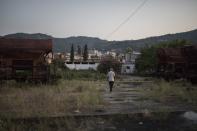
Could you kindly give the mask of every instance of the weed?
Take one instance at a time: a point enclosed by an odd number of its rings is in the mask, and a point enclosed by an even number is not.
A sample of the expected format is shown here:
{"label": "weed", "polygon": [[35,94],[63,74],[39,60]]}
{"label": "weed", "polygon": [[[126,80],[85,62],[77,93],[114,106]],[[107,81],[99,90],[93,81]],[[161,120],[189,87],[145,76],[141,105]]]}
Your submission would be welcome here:
{"label": "weed", "polygon": [[[102,104],[102,99],[100,95],[101,86],[101,82],[90,81],[70,80],[62,80],[58,80],[58,85],[31,85],[25,84],[21,85],[18,83],[14,83],[8,84],[0,88],[0,116],[5,117],[26,117],[53,116],[66,115],[73,112],[75,110],[91,110],[96,106]],[[21,88],[16,88],[19,84]]]}
{"label": "weed", "polygon": [[163,102],[185,102],[191,104],[197,104],[197,88],[190,84],[183,81],[167,82],[163,80],[156,80],[154,84],[150,87],[147,90],[146,88],[145,97],[147,98],[154,99],[152,100]]}

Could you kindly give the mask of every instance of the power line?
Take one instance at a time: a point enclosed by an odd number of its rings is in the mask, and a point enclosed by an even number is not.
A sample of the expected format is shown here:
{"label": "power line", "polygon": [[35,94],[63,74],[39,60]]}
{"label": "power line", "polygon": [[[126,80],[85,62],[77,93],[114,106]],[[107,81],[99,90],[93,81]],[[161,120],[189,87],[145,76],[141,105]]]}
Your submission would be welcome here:
{"label": "power line", "polygon": [[131,14],[121,23],[109,34],[106,36],[106,39],[109,38],[115,33],[125,24],[134,16],[135,16],[136,13],[145,5],[148,0],[144,0]]}

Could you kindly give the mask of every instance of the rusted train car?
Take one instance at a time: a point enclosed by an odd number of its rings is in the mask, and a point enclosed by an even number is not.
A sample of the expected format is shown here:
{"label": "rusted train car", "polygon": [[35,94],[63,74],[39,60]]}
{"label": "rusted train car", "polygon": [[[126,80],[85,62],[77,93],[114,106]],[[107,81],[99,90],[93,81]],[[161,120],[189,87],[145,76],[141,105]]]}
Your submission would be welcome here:
{"label": "rusted train car", "polygon": [[161,48],[157,50],[157,57],[158,65],[157,72],[158,76],[165,77],[163,78],[170,80],[168,79],[184,78],[192,81],[193,82],[197,81],[197,46],[191,45],[187,45],[189,46],[185,46],[178,48]]}
{"label": "rusted train car", "polygon": [[52,40],[48,39],[38,39],[40,40],[34,39],[16,39],[0,38],[0,80],[7,80],[14,79],[18,81],[23,81],[27,80],[36,81],[41,81],[43,82],[48,80],[49,76],[49,67],[47,61],[49,58],[50,54],[52,54]]}

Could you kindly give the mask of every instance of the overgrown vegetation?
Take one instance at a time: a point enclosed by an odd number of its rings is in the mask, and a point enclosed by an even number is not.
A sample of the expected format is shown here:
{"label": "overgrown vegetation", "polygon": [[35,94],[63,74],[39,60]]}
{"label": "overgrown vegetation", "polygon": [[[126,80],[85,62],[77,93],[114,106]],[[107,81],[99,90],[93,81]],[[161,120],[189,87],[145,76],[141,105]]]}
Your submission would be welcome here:
{"label": "overgrown vegetation", "polygon": [[[78,131],[89,130],[88,124],[92,123],[88,120],[80,124],[79,126],[77,121],[70,118],[66,118],[57,121],[59,122],[54,121],[53,125],[55,128],[51,126],[52,122],[48,121],[47,122],[40,120],[40,117],[51,118],[49,117],[60,116],[60,117],[65,116],[72,114],[89,113],[94,112],[97,108],[102,108],[105,104],[101,96],[101,92],[105,86],[102,81],[106,75],[93,70],[69,70],[64,64],[63,60],[59,59],[55,59],[50,66],[50,79],[51,85],[50,83],[46,84],[37,83],[37,84],[25,82],[21,83],[14,81],[1,81],[0,86],[0,130],[46,130],[61,129],[73,131],[74,130]],[[26,124],[23,120],[19,122],[14,122],[10,120],[13,118],[17,118],[21,119],[26,118],[34,118],[40,122],[34,121]]]}
{"label": "overgrown vegetation", "polygon": [[158,44],[155,45],[155,44],[151,46],[148,46],[142,49],[140,57],[137,59],[135,64],[136,70],[138,74],[151,74],[155,72],[157,68],[157,55],[156,53],[158,48],[163,48],[176,47],[180,47],[186,45],[187,45],[190,43],[184,40],[172,40],[174,41],[166,42],[165,42]]}
{"label": "overgrown vegetation", "polygon": [[91,80],[89,81],[94,80],[104,80],[106,78],[106,74],[100,73],[99,71],[91,70],[92,69],[86,70],[70,70],[64,65],[64,61],[57,59],[53,61],[53,64],[51,64],[51,73],[52,77],[56,78],[54,79],[59,79],[61,78],[67,80]]}
{"label": "overgrown vegetation", "polygon": [[184,81],[181,81],[167,82],[163,80],[156,80],[156,82],[150,87],[145,88],[145,92],[144,90],[145,96],[143,96],[147,99],[151,99],[155,101],[170,103],[175,103],[179,102],[186,103],[190,104],[197,105],[197,87],[196,87],[193,85]]}
{"label": "overgrown vegetation", "polygon": [[50,81],[51,83],[44,84],[38,83],[37,84],[25,82],[21,83],[14,81],[1,81],[0,86],[0,116],[9,117],[19,117],[46,116],[57,115],[62,114],[60,115],[65,115],[70,112],[76,111],[80,112],[84,110],[88,111],[101,104],[102,106],[102,100],[100,92],[103,88],[102,84],[102,80],[106,78],[105,75],[93,70],[79,70],[81,71],[73,70],[69,70],[64,64],[63,60],[59,59],[55,59],[50,66],[50,74],[51,72]]}
{"label": "overgrown vegetation", "polygon": [[67,115],[70,113],[81,112],[85,111],[86,112],[90,112],[96,107],[103,104],[103,102],[100,91],[104,89],[101,82],[90,81],[68,80],[59,80],[57,85],[31,85],[27,83],[16,83],[15,81],[11,81],[4,83],[0,89],[0,117],[7,117],[5,118],[12,117],[30,117],[53,116],[58,116]]}

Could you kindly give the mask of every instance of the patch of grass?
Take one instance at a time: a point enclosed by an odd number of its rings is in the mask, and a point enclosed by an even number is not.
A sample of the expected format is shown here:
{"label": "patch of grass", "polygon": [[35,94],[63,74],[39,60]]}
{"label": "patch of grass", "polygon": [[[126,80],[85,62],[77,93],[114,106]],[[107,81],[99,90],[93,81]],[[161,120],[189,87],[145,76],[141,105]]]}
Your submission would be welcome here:
{"label": "patch of grass", "polygon": [[65,71],[64,78],[70,80],[74,79],[83,80],[102,80],[106,79],[106,74],[100,73],[98,71],[90,70],[70,70],[66,72]]}
{"label": "patch of grass", "polygon": [[94,69],[84,70],[71,70],[67,67],[65,66],[65,62],[63,60],[59,59],[54,59],[52,63],[51,65],[50,63],[50,78],[55,80],[62,78],[62,79],[71,80],[85,80],[89,81],[98,80],[102,80],[106,79],[106,74],[102,73],[101,73],[98,71],[92,70]]}
{"label": "patch of grass", "polygon": [[55,71],[56,72],[52,74],[58,78],[60,78],[70,80],[89,80],[87,81],[94,80],[102,80],[106,79],[106,74],[98,72],[99,71],[89,70],[73,70],[58,68],[56,68]]}
{"label": "patch of grass", "polygon": [[197,87],[196,87],[193,85],[184,81],[181,81],[167,82],[163,80],[156,80],[155,84],[152,85],[152,86],[145,88],[144,94],[145,94],[144,98],[154,99],[152,100],[163,102],[185,102],[191,104],[197,105]]}
{"label": "patch of grass", "polygon": [[0,89],[0,117],[29,117],[52,116],[56,116],[67,115],[74,112],[76,110],[81,111],[86,111],[94,109],[98,105],[102,105],[103,101],[100,92],[102,89],[101,82],[90,81],[70,80],[64,80],[60,79],[62,80],[58,80],[57,85],[36,85],[16,83],[13,81],[9,83],[3,85]]}

